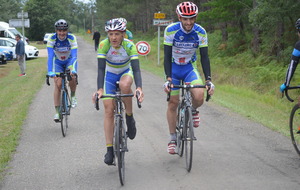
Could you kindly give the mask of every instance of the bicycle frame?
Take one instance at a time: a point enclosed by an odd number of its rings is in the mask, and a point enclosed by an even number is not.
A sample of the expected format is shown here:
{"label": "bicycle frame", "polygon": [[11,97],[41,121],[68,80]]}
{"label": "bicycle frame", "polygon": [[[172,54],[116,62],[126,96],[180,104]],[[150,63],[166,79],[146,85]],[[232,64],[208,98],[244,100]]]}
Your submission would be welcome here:
{"label": "bicycle frame", "polygon": [[[71,101],[67,85],[68,81],[72,80],[72,78],[70,74],[70,69],[66,68],[62,74],[61,72],[58,76],[57,74],[56,77],[60,77],[62,79],[61,83],[62,83],[61,87],[60,104],[59,115],[60,113],[60,118],[59,122],[61,123],[61,128],[63,137],[67,136],[66,135],[67,130],[68,126],[68,115],[70,115],[71,105]],[[46,82],[50,87],[49,77],[51,76],[47,75],[46,76]],[[75,75],[76,77],[76,84],[78,84],[77,75]]]}
{"label": "bicycle frame", "polygon": [[[116,94],[112,95],[102,95],[101,98],[113,98],[115,103],[114,124],[115,122],[114,135],[114,149],[115,159],[117,156],[118,164],[119,177],[121,185],[124,185],[125,175],[125,162],[124,158],[125,156],[125,152],[128,152],[127,143],[127,135],[124,122],[124,110],[122,98],[127,97],[132,97],[135,95],[131,94],[122,94],[119,87],[119,81],[117,81],[116,86]],[[99,102],[98,95],[96,92],[96,98],[95,107],[98,111],[99,109]],[[137,101],[139,109],[140,107],[141,109],[141,105],[139,101]],[[115,166],[115,162],[114,160],[114,164]],[[138,94],[137,97],[138,99]]]}
{"label": "bicycle frame", "polygon": [[[177,153],[181,158],[184,152],[183,152],[185,149],[186,164],[186,168],[189,173],[192,167],[193,147],[193,141],[197,139],[195,138],[194,133],[194,129],[192,117],[192,99],[190,89],[193,88],[206,88],[206,85],[195,85],[185,84],[177,85],[171,84],[170,87],[176,88],[180,88],[181,90],[181,94],[177,110],[177,122],[176,126],[177,140]],[[207,102],[210,98],[210,97],[207,90],[207,95],[206,100]],[[169,100],[170,96],[170,94],[168,94],[168,96],[167,100]]]}

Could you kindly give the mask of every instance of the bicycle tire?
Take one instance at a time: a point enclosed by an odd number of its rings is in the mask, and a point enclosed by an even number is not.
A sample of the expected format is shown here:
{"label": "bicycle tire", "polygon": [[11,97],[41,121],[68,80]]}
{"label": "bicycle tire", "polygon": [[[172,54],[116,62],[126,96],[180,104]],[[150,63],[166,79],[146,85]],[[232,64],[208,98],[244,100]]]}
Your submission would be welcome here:
{"label": "bicycle tire", "polygon": [[182,107],[181,109],[182,104],[182,103],[178,105],[177,114],[177,122],[176,126],[177,144],[177,154],[181,157],[182,157],[184,152],[184,148],[183,131],[183,125],[185,122],[184,123],[185,115],[186,114],[182,114],[183,116],[181,117],[181,112],[180,114]]}
{"label": "bicycle tire", "polygon": [[292,143],[295,149],[299,156],[300,156],[300,107],[297,103],[293,108],[291,112],[290,118],[290,122],[289,126],[290,128],[290,132]]}
{"label": "bicycle tire", "polygon": [[124,184],[125,176],[125,172],[124,155],[123,147],[122,134],[122,123],[121,116],[117,116],[116,118],[115,125],[115,151],[117,159],[117,163],[119,175],[120,182],[123,187]]}
{"label": "bicycle tire", "polygon": [[187,171],[190,172],[192,167],[193,151],[193,146],[194,134],[193,127],[192,112],[191,107],[188,107],[185,111],[185,125],[183,129],[183,134],[185,142],[185,149],[186,167]]}
{"label": "bicycle tire", "polygon": [[61,107],[60,111],[61,119],[61,129],[63,137],[65,137],[67,133],[68,123],[68,109],[69,111],[68,102],[67,95],[63,90],[61,93],[61,102],[60,107]]}

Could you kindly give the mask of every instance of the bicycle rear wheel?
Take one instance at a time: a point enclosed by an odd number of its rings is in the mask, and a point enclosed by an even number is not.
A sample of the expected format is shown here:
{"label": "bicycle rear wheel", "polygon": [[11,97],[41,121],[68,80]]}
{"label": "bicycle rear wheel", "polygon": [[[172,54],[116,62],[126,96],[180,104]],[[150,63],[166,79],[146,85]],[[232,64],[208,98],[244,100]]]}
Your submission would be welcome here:
{"label": "bicycle rear wheel", "polygon": [[60,111],[61,119],[61,129],[63,137],[65,137],[67,133],[68,123],[69,107],[69,103],[67,98],[67,94],[63,91],[62,90],[61,101],[61,107]]}
{"label": "bicycle rear wheel", "polygon": [[185,114],[185,125],[183,129],[183,135],[185,142],[185,149],[186,167],[186,168],[189,173],[192,167],[193,149],[193,142],[194,134],[193,127],[192,112],[190,107],[186,109]]}
{"label": "bicycle rear wheel", "polygon": [[295,149],[299,156],[300,156],[300,107],[297,103],[293,108],[291,112],[290,119],[290,132],[292,143]]}
{"label": "bicycle rear wheel", "polygon": [[119,176],[120,181],[121,185],[124,185],[125,177],[125,163],[124,159],[125,155],[124,146],[124,137],[122,136],[126,135],[122,124],[122,120],[120,116],[117,116],[115,123],[115,151],[116,153]]}
{"label": "bicycle rear wheel", "polygon": [[181,103],[178,107],[177,114],[177,122],[176,126],[177,144],[177,154],[181,157],[183,156],[184,148],[183,131],[183,126],[185,122],[184,123],[185,118],[185,114],[181,113]]}

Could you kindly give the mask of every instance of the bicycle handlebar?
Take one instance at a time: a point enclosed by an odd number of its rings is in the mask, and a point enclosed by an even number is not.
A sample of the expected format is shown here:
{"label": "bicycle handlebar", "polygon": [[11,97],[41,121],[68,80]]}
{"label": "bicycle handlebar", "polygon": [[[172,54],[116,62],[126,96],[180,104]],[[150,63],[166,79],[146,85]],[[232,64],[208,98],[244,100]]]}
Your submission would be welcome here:
{"label": "bicycle handlebar", "polygon": [[281,93],[284,95],[285,93],[285,95],[290,102],[294,102],[295,101],[291,98],[290,97],[288,93],[288,90],[297,89],[299,89],[300,87],[300,86],[290,86],[292,87],[287,87],[284,91],[284,93]]}
{"label": "bicycle handlebar", "polygon": [[[193,85],[187,84],[179,85],[169,84],[168,88],[169,87],[171,90],[171,87],[174,88],[191,89],[189,88],[205,88],[208,86],[206,85]],[[207,103],[211,97],[208,92],[210,89],[210,86],[207,90],[206,101]],[[168,93],[167,97],[167,101],[171,100],[170,99],[170,93]]]}
{"label": "bicycle handlebar", "polygon": [[141,108],[141,103],[138,99],[140,95],[140,92],[138,91],[136,92],[137,104],[138,108]]}
{"label": "bicycle handlebar", "polygon": [[[115,94],[111,95],[103,95],[99,98],[113,98],[128,97],[132,97],[135,95],[133,94]],[[95,96],[96,100],[95,102],[95,106],[96,110],[99,110],[99,102],[98,93],[96,93]],[[141,103],[138,99],[139,95],[139,92],[137,92],[137,96],[136,94],[138,108],[141,108]]]}
{"label": "bicycle handlebar", "polygon": [[[65,69],[67,70],[63,73],[58,74],[60,75],[56,75],[56,77],[61,77],[61,78],[66,76],[68,81],[71,81],[72,79],[72,78],[71,74],[70,69]],[[46,76],[46,83],[49,87],[50,85],[49,78],[52,76],[46,75]],[[76,83],[78,86],[78,76],[75,72],[75,74],[73,74],[76,78]]]}

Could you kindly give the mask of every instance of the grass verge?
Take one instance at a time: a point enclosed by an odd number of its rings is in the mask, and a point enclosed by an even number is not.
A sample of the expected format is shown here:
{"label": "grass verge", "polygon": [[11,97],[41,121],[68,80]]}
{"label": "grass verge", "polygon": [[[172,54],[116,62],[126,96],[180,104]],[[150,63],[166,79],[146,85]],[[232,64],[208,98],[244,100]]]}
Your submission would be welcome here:
{"label": "grass verge", "polygon": [[[37,58],[37,59],[26,60],[26,76],[22,77],[18,77],[19,72],[20,74],[18,63],[17,61],[10,61],[5,65],[0,65],[0,72],[2,77],[0,79],[0,108],[1,106],[0,115],[0,124],[1,122],[0,131],[0,173],[2,173],[10,159],[12,154],[15,150],[19,139],[22,128],[23,123],[27,116],[29,106],[38,90],[39,90],[44,82],[45,74],[46,62],[46,58]],[[1,174],[0,178],[2,178]]]}

